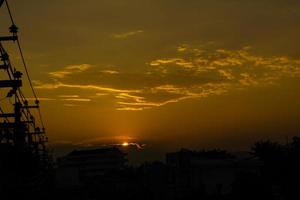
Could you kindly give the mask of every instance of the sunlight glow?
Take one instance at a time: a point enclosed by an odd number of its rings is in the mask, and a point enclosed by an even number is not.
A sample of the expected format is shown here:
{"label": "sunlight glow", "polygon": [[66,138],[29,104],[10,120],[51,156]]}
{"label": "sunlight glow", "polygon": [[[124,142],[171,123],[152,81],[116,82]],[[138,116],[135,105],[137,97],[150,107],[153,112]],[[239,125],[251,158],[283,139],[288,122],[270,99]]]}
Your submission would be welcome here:
{"label": "sunlight glow", "polygon": [[129,146],[129,143],[127,142],[125,142],[121,144],[123,145],[121,146],[125,147]]}

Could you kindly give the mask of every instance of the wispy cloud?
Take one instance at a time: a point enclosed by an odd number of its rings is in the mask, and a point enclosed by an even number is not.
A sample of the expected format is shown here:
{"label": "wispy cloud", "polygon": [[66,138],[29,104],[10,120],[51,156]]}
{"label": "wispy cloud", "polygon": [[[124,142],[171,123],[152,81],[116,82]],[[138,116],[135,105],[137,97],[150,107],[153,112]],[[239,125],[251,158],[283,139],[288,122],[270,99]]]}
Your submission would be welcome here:
{"label": "wispy cloud", "polygon": [[66,99],[61,99],[61,101],[67,101],[82,102],[90,102],[91,100],[92,99],[78,98],[68,98]]}
{"label": "wispy cloud", "polygon": [[[41,97],[39,97],[38,100],[41,101],[54,101],[57,99],[53,98]],[[27,100],[31,101],[35,101],[37,99],[35,98],[27,98]]]}
{"label": "wispy cloud", "polygon": [[243,86],[249,86],[256,85],[259,83],[256,81],[256,77],[253,75],[251,75],[247,73],[243,73],[239,75],[242,77],[239,81]]}
{"label": "wispy cloud", "polygon": [[226,78],[226,79],[231,80],[235,79],[235,77],[232,73],[232,70],[230,69],[225,70],[227,69],[221,69],[217,71],[219,72],[219,73]]}
{"label": "wispy cloud", "polygon": [[180,45],[177,49],[178,52],[185,52],[187,50],[187,46],[185,45],[181,46]]}
{"label": "wispy cloud", "polygon": [[[191,48],[188,46],[180,46],[176,51],[185,53],[181,57],[161,58],[150,62],[149,65],[166,77],[169,78],[173,76],[176,77],[176,81],[183,79],[185,82],[188,78],[199,77],[199,82],[188,84],[183,87],[175,84],[169,84],[157,86],[151,88],[151,93],[160,96],[169,96],[169,98],[162,100],[151,100],[147,91],[141,93],[139,98],[132,98],[125,101],[119,101],[120,106],[119,110],[142,110],[174,103],[188,99],[204,98],[215,95],[222,95],[236,89],[245,89],[258,86],[263,87],[272,86],[275,81],[279,81],[280,79],[296,77],[300,78],[300,60],[290,58],[282,56],[265,57],[251,54],[251,47],[247,47],[237,50],[228,50],[222,49],[210,50]],[[204,77],[210,73],[214,79]],[[186,52],[191,53],[186,57]],[[179,95],[173,98],[172,95]]]}
{"label": "wispy cloud", "polygon": [[[68,66],[61,71],[56,72],[56,76],[58,80],[46,83],[35,81],[35,88],[46,90],[53,90],[62,88],[69,89],[87,90],[95,93],[92,95],[62,95],[58,96],[62,101],[85,102],[93,101],[102,96],[106,96],[112,99],[115,104],[116,109],[122,111],[139,111],[159,107],[189,99],[199,99],[219,95],[223,95],[237,89],[246,89],[252,87],[269,87],[277,83],[282,79],[291,78],[300,78],[300,60],[282,56],[272,56],[274,57],[261,56],[251,53],[251,47],[246,47],[235,50],[206,48],[199,49],[187,44],[174,49],[174,55],[169,58],[159,58],[152,61],[148,62],[148,70],[138,74],[122,73],[112,70],[96,71],[109,76],[100,81],[105,84],[97,84],[99,80],[97,76],[94,80],[89,79],[90,84],[82,84],[81,77],[90,77],[91,73],[89,65]],[[73,74],[69,79],[60,80],[59,77],[62,77]],[[114,77],[109,75],[114,73]],[[110,81],[106,85],[105,81]],[[77,72],[77,76],[73,75]],[[126,89],[122,89],[124,85]]]}
{"label": "wispy cloud", "polygon": [[119,74],[119,72],[114,70],[103,70],[99,72],[102,72],[100,73],[109,74]]}
{"label": "wispy cloud", "polygon": [[77,107],[79,105],[73,104],[63,104],[64,106],[69,107]]}
{"label": "wispy cloud", "polygon": [[151,62],[150,65],[153,66],[159,66],[167,64],[172,64],[180,66],[187,68],[192,68],[194,67],[193,63],[184,59],[180,58],[169,58],[167,59],[159,59]]}
{"label": "wispy cloud", "polygon": [[97,98],[98,97],[107,96],[109,94],[107,93],[96,93]]}
{"label": "wispy cloud", "polygon": [[123,142],[132,143],[137,139],[132,137],[126,136],[108,136],[106,137],[99,137],[86,140],[84,140],[79,143],[74,144],[74,145],[83,146],[92,146],[105,145],[109,145],[109,146],[113,145],[122,144]]}
{"label": "wispy cloud", "polygon": [[[207,84],[203,85],[195,86],[192,88],[178,88],[174,86],[169,85],[165,85],[150,89],[152,93],[156,93],[159,91],[164,91],[166,95],[167,94],[178,94],[178,97],[172,98],[162,101],[152,101],[148,98],[144,98],[138,102],[137,101],[133,102],[127,101],[129,102],[120,101],[117,103],[121,106],[117,109],[119,110],[128,111],[137,111],[149,109],[151,108],[164,106],[168,104],[175,103],[185,100],[189,99],[204,98],[214,95],[221,95],[227,92],[229,89],[231,85],[227,84]],[[146,95],[147,97],[147,94],[143,94]]]}
{"label": "wispy cloud", "polygon": [[145,100],[145,98],[140,96],[132,95],[131,95],[127,93],[121,93],[117,95],[116,98],[121,99],[132,100],[136,102],[144,102]]}
{"label": "wispy cloud", "polygon": [[79,95],[60,95],[57,97],[64,98],[79,98]]}
{"label": "wispy cloud", "polygon": [[136,31],[127,32],[123,33],[113,34],[112,36],[116,39],[124,39],[137,35],[144,33],[144,31],[142,30],[138,30]]}
{"label": "wispy cloud", "polygon": [[135,107],[137,108],[131,107],[125,107],[121,106],[123,107],[118,107],[117,110],[122,111],[140,111],[151,108],[152,107]]}
{"label": "wispy cloud", "polygon": [[[251,47],[247,47],[237,50],[215,49],[199,49],[186,46],[183,48],[190,53],[187,57],[184,53],[181,57],[157,59],[150,62],[149,65],[159,70],[164,74],[171,73],[173,68],[180,68],[187,71],[192,71],[201,75],[202,72],[217,73],[228,80],[239,82],[238,77],[244,80],[245,78],[245,74],[247,74],[256,80],[263,80],[271,76],[284,77],[300,77],[300,60],[282,56],[278,56],[268,57],[256,55],[251,53]],[[250,82],[255,83],[255,80]]]}
{"label": "wispy cloud", "polygon": [[87,90],[92,90],[108,92],[117,93],[136,93],[141,91],[139,90],[127,90],[112,88],[108,87],[104,87],[97,85],[89,85],[71,84],[66,84],[61,82],[49,83],[44,83],[37,81],[35,81],[36,85],[35,86],[36,89],[49,89],[49,90],[61,88],[71,88]]}
{"label": "wispy cloud", "polygon": [[73,145],[81,147],[97,147],[95,146],[111,147],[115,146],[118,147],[125,147],[123,148],[133,147],[140,150],[144,149],[146,146],[146,144],[141,144],[133,141],[137,139],[135,139],[130,137],[121,136],[117,136],[115,137],[108,137],[96,138],[88,140],[86,140],[82,142],[74,144]]}
{"label": "wispy cloud", "polygon": [[[111,137],[104,137],[94,138],[86,140],[80,141],[82,142],[62,141],[55,141],[50,144],[55,145],[53,146],[68,145],[73,146],[78,148],[97,147],[115,147],[128,148],[133,147],[139,150],[140,150],[144,149],[147,145],[143,143],[138,143],[136,138],[125,136],[113,136]],[[65,106],[70,107],[77,106],[75,105],[69,104],[65,104]]]}
{"label": "wispy cloud", "polygon": [[81,64],[79,65],[71,65],[67,66],[61,70],[56,71],[52,72],[49,73],[49,75],[55,78],[64,78],[65,76],[74,74],[83,72],[87,70],[93,66],[89,64]]}

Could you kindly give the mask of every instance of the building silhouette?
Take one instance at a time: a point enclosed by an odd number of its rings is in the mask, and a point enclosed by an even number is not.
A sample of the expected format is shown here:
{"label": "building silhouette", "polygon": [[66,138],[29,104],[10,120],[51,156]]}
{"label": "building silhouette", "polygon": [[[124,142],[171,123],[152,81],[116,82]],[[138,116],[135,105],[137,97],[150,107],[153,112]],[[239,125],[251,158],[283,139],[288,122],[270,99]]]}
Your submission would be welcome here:
{"label": "building silhouette", "polygon": [[240,173],[248,173],[260,174],[260,168],[263,163],[251,156],[244,158],[238,158],[224,151],[217,150],[209,151],[192,151],[184,149],[177,152],[169,153],[166,156],[166,163],[169,168],[168,182],[171,192],[174,196],[173,198],[182,198],[190,195],[207,196],[220,196],[229,195],[232,191],[234,182]]}
{"label": "building silhouette", "polygon": [[107,174],[112,171],[116,171],[124,169],[127,162],[126,154],[121,151],[115,147],[110,148],[104,148],[88,150],[75,150],[65,156],[58,159],[57,162],[56,179],[58,187],[79,187],[83,185],[88,182],[99,179]]}

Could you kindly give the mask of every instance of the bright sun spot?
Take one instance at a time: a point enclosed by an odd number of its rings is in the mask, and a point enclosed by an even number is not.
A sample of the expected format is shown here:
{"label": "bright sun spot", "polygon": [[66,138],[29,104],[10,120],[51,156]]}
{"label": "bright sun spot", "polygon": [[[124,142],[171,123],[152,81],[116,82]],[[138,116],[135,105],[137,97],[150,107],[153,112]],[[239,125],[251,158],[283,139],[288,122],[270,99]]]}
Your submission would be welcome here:
{"label": "bright sun spot", "polygon": [[125,142],[121,144],[123,145],[121,146],[125,147],[129,146],[129,143],[127,142]]}

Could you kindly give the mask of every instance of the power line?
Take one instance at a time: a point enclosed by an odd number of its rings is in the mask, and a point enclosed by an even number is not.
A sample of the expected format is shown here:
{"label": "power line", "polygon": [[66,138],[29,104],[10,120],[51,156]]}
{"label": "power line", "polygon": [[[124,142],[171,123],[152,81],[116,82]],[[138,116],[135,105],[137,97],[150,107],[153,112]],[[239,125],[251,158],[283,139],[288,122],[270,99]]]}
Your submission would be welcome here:
{"label": "power line", "polygon": [[[17,36],[17,44],[21,57],[22,62],[25,69],[26,75],[31,89],[34,97],[35,99],[35,103],[38,104],[39,104],[39,101],[36,93],[33,86],[32,81],[29,74],[27,64],[25,60],[25,59],[21,46],[19,38]],[[16,35],[17,35],[17,31],[18,29],[15,24],[14,19],[7,0],[5,0],[5,1],[8,11],[11,21],[12,25],[11,28],[11,32]],[[44,129],[44,124],[40,108],[38,106],[39,119],[40,117],[41,124]],[[25,98],[24,95],[23,97]]]}
{"label": "power line", "polygon": [[[2,100],[0,97],[0,126],[1,131],[0,143],[4,142],[17,147],[17,151],[21,150],[18,146],[24,147],[28,148],[44,166],[48,168],[48,163],[50,159],[46,146],[48,141],[45,133],[44,125],[39,105],[39,102],[31,80],[25,58],[17,35],[18,31],[18,27],[16,26],[7,0],[0,0],[1,5],[5,1],[12,25],[9,27],[9,31],[13,36],[1,37],[0,44],[0,54],[1,62],[0,69],[6,72],[5,80],[1,80],[0,88],[6,88],[10,89],[6,96]],[[21,89],[22,85],[22,73],[12,66],[12,63],[7,52],[2,45],[1,41],[12,41],[17,41],[18,48],[29,84],[31,88],[36,105],[30,105],[28,102]],[[42,129],[36,126],[37,125],[35,116],[37,115],[36,110],[32,114],[32,109],[38,109],[39,121],[39,125],[42,125]],[[9,108],[9,111],[13,107],[13,111],[4,112],[6,111],[5,107]],[[1,101],[5,99],[9,100],[6,103]],[[4,95],[0,94],[1,98]]]}
{"label": "power line", "polygon": [[[28,80],[34,96],[37,100],[37,96],[35,91],[34,90],[31,79],[29,75],[28,69],[27,66],[23,52],[21,46],[20,42],[17,36],[17,43],[18,47],[21,57],[22,62],[25,69],[25,70],[27,77]],[[17,33],[17,28],[15,24],[14,19],[7,0],[5,0],[8,11],[11,21],[12,25],[15,29],[12,31],[11,32],[16,35]]]}
{"label": "power line", "polygon": [[31,78],[30,78],[27,66],[23,53],[19,40],[20,39],[17,39],[17,43],[18,47],[21,57],[22,62],[24,66],[27,77],[28,80],[32,91],[34,96],[37,101],[38,99],[36,93],[32,84]]}
{"label": "power line", "polygon": [[8,10],[11,21],[13,25],[15,24],[14,21],[14,19],[13,19],[11,11],[7,0],[5,0],[6,6]]}

